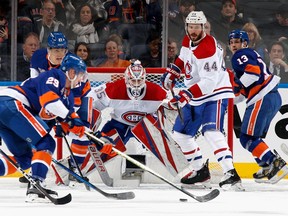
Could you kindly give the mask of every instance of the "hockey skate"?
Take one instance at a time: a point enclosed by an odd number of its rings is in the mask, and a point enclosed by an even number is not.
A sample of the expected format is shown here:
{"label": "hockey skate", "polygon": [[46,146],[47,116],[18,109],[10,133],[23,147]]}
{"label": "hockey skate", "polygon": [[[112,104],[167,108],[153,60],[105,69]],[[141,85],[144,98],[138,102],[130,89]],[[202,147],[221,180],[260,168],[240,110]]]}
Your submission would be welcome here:
{"label": "hockey skate", "polygon": [[231,190],[240,191],[245,191],[241,183],[241,179],[235,169],[232,169],[225,173],[221,180],[219,184],[220,188],[221,188],[225,191]]}
{"label": "hockey skate", "polygon": [[261,167],[260,170],[258,170],[255,174],[254,172],[253,177],[257,183],[257,180],[264,179],[262,178],[267,178],[269,173],[270,167],[271,166],[263,166],[265,167]]}
{"label": "hockey skate", "polygon": [[210,189],[212,188],[210,182],[211,176],[209,170],[208,163],[209,165],[209,159],[207,159],[207,160],[201,169],[197,171],[194,170],[185,175],[181,180],[182,186],[180,186],[184,188],[199,189]]}
{"label": "hockey skate", "polygon": [[[44,196],[36,187],[29,182],[28,185],[26,194],[26,198],[25,202],[32,203],[50,203],[51,201]],[[58,193],[55,191],[48,189],[46,189],[43,185],[43,183],[38,180],[37,181],[39,186],[43,188],[49,195],[56,197],[58,197]]]}
{"label": "hockey skate", "polygon": [[267,167],[268,171],[266,171],[266,175],[262,178],[258,179],[255,178],[255,182],[260,183],[266,183],[275,184],[278,182],[287,175],[288,175],[288,167],[286,164],[286,163],[280,156],[277,152],[278,151],[274,150],[275,158],[268,168]]}

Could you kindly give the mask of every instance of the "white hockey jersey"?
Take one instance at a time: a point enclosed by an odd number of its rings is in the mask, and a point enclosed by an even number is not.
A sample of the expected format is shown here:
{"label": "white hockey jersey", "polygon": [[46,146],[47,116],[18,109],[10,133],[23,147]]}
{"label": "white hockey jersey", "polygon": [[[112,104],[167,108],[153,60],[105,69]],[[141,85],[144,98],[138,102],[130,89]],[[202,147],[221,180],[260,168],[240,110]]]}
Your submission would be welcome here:
{"label": "white hockey jersey", "polygon": [[112,108],[112,112],[110,114],[112,118],[122,123],[132,126],[136,125],[146,114],[150,114],[156,112],[159,106],[162,102],[167,96],[167,92],[160,86],[152,82],[146,81],[146,90],[141,98],[137,100],[130,99],[127,93],[126,85],[124,78],[115,82],[107,83],[93,89],[92,97],[94,98],[93,107],[99,110],[102,110],[108,107]]}
{"label": "white hockey jersey", "polygon": [[179,55],[175,62],[175,63],[181,70],[185,75],[184,82],[187,88],[189,88],[193,95],[193,98],[190,103],[192,105],[200,105],[208,101],[213,101],[226,98],[234,98],[234,95],[228,72],[226,71],[225,64],[223,60],[223,50],[220,44],[218,44],[215,38],[207,34],[198,45],[193,47],[191,45],[191,41],[188,36],[184,37]]}

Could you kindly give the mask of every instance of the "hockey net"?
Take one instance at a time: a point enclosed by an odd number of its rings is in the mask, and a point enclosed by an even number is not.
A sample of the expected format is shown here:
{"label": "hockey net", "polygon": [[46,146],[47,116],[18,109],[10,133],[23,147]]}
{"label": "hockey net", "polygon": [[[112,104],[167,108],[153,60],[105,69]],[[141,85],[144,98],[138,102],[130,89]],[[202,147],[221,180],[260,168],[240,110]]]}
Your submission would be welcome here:
{"label": "hockey net", "polygon": [[[124,75],[125,68],[93,68],[88,68],[89,77],[91,84],[92,88],[96,87],[107,82],[114,81],[123,78],[123,73]],[[213,183],[218,183],[223,175],[222,170],[220,166],[217,162],[211,148],[202,135],[198,133],[196,140],[200,147],[204,158],[203,162],[204,161],[209,158],[209,166]],[[229,103],[227,113],[225,117],[224,129],[226,138],[230,148],[233,153],[233,103],[232,99]],[[156,83],[160,85],[160,79],[161,75],[165,72],[165,68],[146,68],[147,73],[146,78],[148,81]],[[101,125],[110,119],[110,113],[109,109],[105,109],[102,114],[102,123],[99,128],[101,130]],[[175,94],[181,89],[185,88],[185,85],[183,81],[183,77],[178,80],[175,86]],[[168,117],[174,122],[176,115]],[[171,132],[171,128],[167,128],[168,132]],[[173,97],[170,94],[169,97]]]}

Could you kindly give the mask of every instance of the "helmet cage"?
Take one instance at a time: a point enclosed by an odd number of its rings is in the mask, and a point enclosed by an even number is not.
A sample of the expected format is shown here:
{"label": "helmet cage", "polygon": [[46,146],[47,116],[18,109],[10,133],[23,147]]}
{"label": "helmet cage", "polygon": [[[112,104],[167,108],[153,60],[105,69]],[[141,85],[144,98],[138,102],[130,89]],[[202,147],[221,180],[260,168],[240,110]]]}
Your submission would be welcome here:
{"label": "helmet cage", "polygon": [[135,99],[139,98],[144,92],[145,86],[146,86],[145,82],[146,76],[146,71],[142,66],[141,64],[137,64],[137,62],[135,62],[126,69],[125,74],[125,81],[127,88],[129,94]]}

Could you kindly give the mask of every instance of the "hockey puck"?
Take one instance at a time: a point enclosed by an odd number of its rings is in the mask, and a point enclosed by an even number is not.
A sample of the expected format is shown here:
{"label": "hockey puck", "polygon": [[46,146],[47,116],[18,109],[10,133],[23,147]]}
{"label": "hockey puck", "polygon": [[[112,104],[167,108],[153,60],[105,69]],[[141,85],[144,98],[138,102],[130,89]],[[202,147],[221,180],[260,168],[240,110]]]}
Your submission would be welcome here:
{"label": "hockey puck", "polygon": [[189,199],[180,198],[179,201],[183,202],[187,202],[188,200]]}

